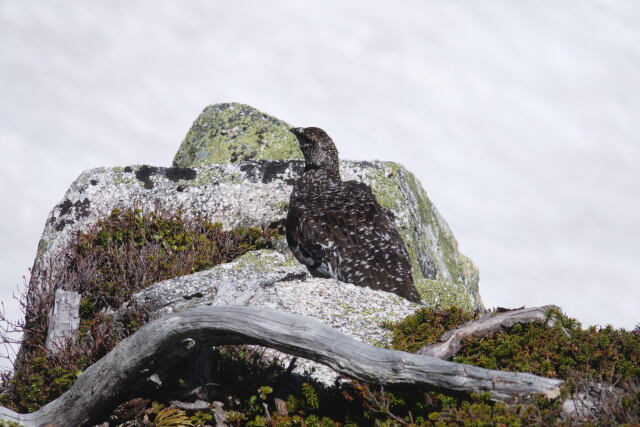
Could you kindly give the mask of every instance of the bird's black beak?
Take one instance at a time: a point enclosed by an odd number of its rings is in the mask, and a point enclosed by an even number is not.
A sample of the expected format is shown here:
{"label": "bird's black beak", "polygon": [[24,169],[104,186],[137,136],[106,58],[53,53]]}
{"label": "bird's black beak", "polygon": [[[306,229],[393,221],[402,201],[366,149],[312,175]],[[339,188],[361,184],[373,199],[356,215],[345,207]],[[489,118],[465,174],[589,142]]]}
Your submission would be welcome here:
{"label": "bird's black beak", "polygon": [[288,130],[296,136],[300,136],[302,133],[304,129],[300,127],[296,128],[291,128]]}

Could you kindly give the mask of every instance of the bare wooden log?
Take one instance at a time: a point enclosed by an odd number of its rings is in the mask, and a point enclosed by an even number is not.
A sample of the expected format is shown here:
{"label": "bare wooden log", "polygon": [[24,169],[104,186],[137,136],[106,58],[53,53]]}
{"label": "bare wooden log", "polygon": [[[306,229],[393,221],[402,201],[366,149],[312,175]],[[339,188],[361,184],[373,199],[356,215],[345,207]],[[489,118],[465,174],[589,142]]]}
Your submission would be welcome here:
{"label": "bare wooden log", "polygon": [[57,351],[69,341],[75,342],[78,334],[80,321],[79,310],[81,295],[77,292],[58,289],[55,292],[55,297],[53,306],[49,314],[48,323],[48,332],[45,343],[46,348],[51,351]]}
{"label": "bare wooden log", "polygon": [[524,308],[506,311],[498,313],[490,313],[478,320],[466,324],[456,329],[448,331],[436,342],[423,347],[416,352],[416,354],[433,357],[444,360],[449,360],[455,356],[461,349],[463,339],[469,337],[485,337],[501,331],[518,323],[527,323],[537,321],[544,321],[548,310],[560,308],[552,304],[540,307]]}
{"label": "bare wooden log", "polygon": [[265,346],[322,363],[341,373],[363,381],[384,384],[416,384],[454,392],[490,392],[496,399],[505,399],[518,395],[542,393],[551,398],[558,397],[561,380],[545,378],[526,373],[494,371],[399,351],[381,349],[355,340],[312,318],[256,307],[202,307],[164,317],[151,322],[117,345],[112,351],[81,374],[71,389],[57,399],[30,414],[18,414],[5,408],[0,408],[0,419],[22,423],[26,427],[52,424],[57,427],[86,425],[103,415],[117,403],[118,397],[136,382],[161,366],[173,363],[202,342],[216,345],[239,344],[255,344]]}
{"label": "bare wooden log", "polygon": [[223,403],[218,401],[214,401],[213,404],[214,414],[214,418],[216,425],[216,427],[228,427],[228,424],[226,422],[226,413],[223,408]]}

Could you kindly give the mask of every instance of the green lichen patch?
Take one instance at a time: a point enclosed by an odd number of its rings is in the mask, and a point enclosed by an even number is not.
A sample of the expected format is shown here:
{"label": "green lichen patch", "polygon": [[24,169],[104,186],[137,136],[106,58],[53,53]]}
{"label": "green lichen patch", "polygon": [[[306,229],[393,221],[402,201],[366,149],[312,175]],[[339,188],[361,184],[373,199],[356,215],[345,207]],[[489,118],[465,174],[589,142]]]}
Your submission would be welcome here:
{"label": "green lichen patch", "polygon": [[459,255],[457,242],[448,227],[442,227],[442,221],[428,197],[422,186],[411,172],[407,171],[403,171],[409,187],[416,197],[416,201],[421,219],[424,223],[429,225],[437,239],[437,246],[442,256],[447,272],[447,276],[442,276],[435,278],[441,280],[446,280],[461,284],[464,284],[464,277],[463,270],[459,264],[457,257]]}
{"label": "green lichen patch", "polygon": [[[279,262],[273,259],[272,255],[276,254],[273,250],[261,249],[257,249],[248,252],[241,256],[231,266],[232,269],[240,272],[245,271],[250,268],[262,273],[273,271],[275,262]],[[300,265],[298,261],[292,258],[287,258],[281,265],[284,267],[295,267]],[[273,236],[269,239],[271,243],[275,244],[277,239],[285,239],[280,236]]]}
{"label": "green lichen patch", "polygon": [[391,162],[384,162],[385,168],[371,168],[372,190],[377,200],[383,207],[396,211],[400,210],[401,207],[406,205],[406,199],[399,190],[398,181],[398,173],[403,167],[397,163]]}
{"label": "green lichen patch", "polygon": [[[382,166],[372,167],[368,169],[373,191],[379,203],[384,207],[405,216],[403,220],[407,225],[398,229],[406,245],[412,266],[412,272],[417,289],[424,300],[431,306],[440,308],[458,306],[471,310],[482,307],[478,293],[478,270],[471,260],[459,252],[457,242],[448,227],[431,202],[423,188],[412,173],[408,171],[401,165],[391,162],[384,162]],[[426,274],[419,261],[419,256],[426,253],[430,263]],[[416,232],[419,227],[424,228],[425,236]],[[408,195],[412,195],[412,199],[408,201]],[[413,213],[407,209],[414,209]]]}
{"label": "green lichen patch", "polygon": [[284,122],[247,105],[235,103],[223,103],[209,106],[198,117],[187,134],[173,160],[173,165],[179,167],[191,167],[211,163],[234,163],[248,160],[261,159],[283,160],[288,159],[301,159],[302,155],[295,137],[289,131],[291,126]]}
{"label": "green lichen patch", "polygon": [[[113,183],[116,185],[130,186],[139,184],[140,182],[136,179],[134,169],[131,167],[113,167],[110,172],[114,174],[113,178]],[[108,173],[107,171],[95,170],[95,175],[105,175]],[[83,177],[81,174],[81,180]],[[136,169],[139,167],[135,167]]]}
{"label": "green lichen patch", "polygon": [[229,171],[218,167],[204,166],[197,169],[198,173],[196,178],[194,180],[186,182],[185,185],[195,187],[212,184],[219,184],[224,183],[239,184],[243,182],[244,178],[240,171]]}
{"label": "green lichen patch", "polygon": [[[424,301],[429,307],[443,309],[450,307],[460,307],[465,310],[472,311],[478,308],[468,290],[462,285],[457,283],[434,280],[426,279],[419,276],[414,280],[417,289]],[[414,278],[416,277],[416,273],[414,273]]]}

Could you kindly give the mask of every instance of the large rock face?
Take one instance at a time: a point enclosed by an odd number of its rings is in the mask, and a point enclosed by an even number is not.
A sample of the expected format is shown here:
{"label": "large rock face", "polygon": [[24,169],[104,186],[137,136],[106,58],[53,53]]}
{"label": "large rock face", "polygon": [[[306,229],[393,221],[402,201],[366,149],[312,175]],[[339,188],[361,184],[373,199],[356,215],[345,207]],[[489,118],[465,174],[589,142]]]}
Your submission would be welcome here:
{"label": "large rock face", "polygon": [[[261,250],[248,253],[232,262],[216,266],[208,270],[156,283],[134,295],[133,300],[142,303],[152,311],[152,318],[205,305],[219,306],[223,305],[263,307],[313,317],[354,338],[378,346],[390,346],[392,332],[381,325],[386,321],[396,322],[416,311],[420,306],[394,294],[328,279],[311,278],[305,267],[292,258],[272,250]],[[332,384],[338,375],[329,368],[309,360],[301,359],[296,362],[295,373],[314,372],[313,377],[327,384]],[[290,356],[269,349],[268,353],[286,361],[291,360]]]}
{"label": "large rock face", "polygon": [[343,332],[372,344],[390,345],[390,332],[380,327],[381,322],[401,320],[421,306],[391,293],[345,283],[332,279],[311,278],[303,265],[292,259],[273,250],[260,250],[247,253],[234,261],[216,266],[208,270],[159,282],[144,289],[133,296],[134,301],[145,304],[152,312],[151,318],[157,318],[170,313],[184,311],[204,305],[215,306],[225,305],[266,307],[315,317]]}
{"label": "large rock face", "polygon": [[[33,270],[65,260],[62,256],[76,231],[85,230],[116,208],[125,209],[134,206],[151,211],[159,205],[168,210],[183,210],[187,216],[199,216],[222,224],[226,229],[241,225],[267,225],[285,217],[292,184],[302,171],[304,162],[287,158],[300,155],[294,139],[287,130],[289,125],[249,107],[238,104],[220,104],[206,108],[187,135],[174,161],[179,167],[170,168],[143,166],[100,168],[86,171],[71,185],[64,198],[50,213],[39,247]],[[397,163],[341,161],[341,174],[345,180],[353,179],[369,184],[380,203],[394,214],[396,224],[407,246],[412,261],[414,278],[419,292],[428,305],[446,307],[454,304],[469,309],[482,309],[478,289],[478,271],[472,262],[458,251],[457,243],[450,229],[428,198],[424,190],[412,173]],[[257,154],[249,156],[259,160],[238,161],[240,151]]]}

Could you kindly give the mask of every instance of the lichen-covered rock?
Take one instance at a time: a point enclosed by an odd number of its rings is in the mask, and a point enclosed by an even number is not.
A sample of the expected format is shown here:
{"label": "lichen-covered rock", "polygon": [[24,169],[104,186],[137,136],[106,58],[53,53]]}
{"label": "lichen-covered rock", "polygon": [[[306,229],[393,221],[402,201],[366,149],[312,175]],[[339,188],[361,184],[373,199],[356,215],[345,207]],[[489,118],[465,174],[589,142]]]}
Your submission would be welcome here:
{"label": "lichen-covered rock", "polygon": [[[332,279],[311,278],[308,274],[306,268],[291,258],[271,250],[261,250],[248,253],[232,262],[216,266],[208,270],[159,282],[133,295],[133,301],[146,304],[153,311],[152,318],[205,305],[230,305],[264,307],[313,317],[356,339],[378,346],[387,346],[391,344],[391,331],[381,326],[384,321],[396,322],[415,312],[420,306],[391,293],[345,283]],[[330,385],[338,375],[333,370],[316,363],[302,359],[297,362],[295,372],[314,371],[313,377]],[[287,355],[269,350],[268,355],[288,359]]]}
{"label": "lichen-covered rock", "polygon": [[402,166],[392,162],[356,162],[342,161],[340,172],[344,180],[352,179],[364,182],[371,186],[372,190],[380,204],[390,210],[395,218],[395,224],[407,247],[412,264],[412,272],[416,286],[423,299],[431,306],[447,307],[455,305],[470,310],[483,309],[478,287],[479,276],[477,268],[470,259],[459,252],[457,242],[446,222],[439,213],[414,175]]}
{"label": "lichen-covered rock", "polygon": [[61,202],[53,208],[48,218],[40,241],[34,266],[34,270],[64,261],[63,255],[78,231],[86,231],[99,220],[105,218],[116,208],[123,210],[135,207],[148,212],[160,207],[167,211],[183,211],[183,218],[198,217],[221,223],[226,230],[239,226],[266,226],[282,217],[290,192],[290,182],[300,170],[302,163],[290,164],[286,162],[246,162],[239,164],[215,165],[203,166],[195,169],[185,168],[167,168],[144,166],[101,168],[85,171],[74,181]]}
{"label": "lichen-covered rock", "polygon": [[292,258],[270,250],[259,250],[250,252],[231,262],[219,265],[207,270],[158,282],[133,295],[132,299],[136,302],[144,304],[152,313],[152,318],[159,318],[166,314],[188,310],[202,305],[255,305],[267,288],[272,287],[283,281],[306,280],[309,276],[305,267]]}
{"label": "lichen-covered rock", "polygon": [[173,160],[173,167],[193,167],[213,163],[235,163],[243,161],[260,159],[275,160],[298,159],[303,158],[296,139],[288,130],[292,127],[283,121],[262,112],[250,106],[237,103],[222,103],[209,106],[198,117],[187,134]]}
{"label": "lichen-covered rock", "polygon": [[[458,251],[457,243],[449,227],[433,205],[416,177],[400,165],[388,162],[343,162],[341,172],[343,179],[354,179],[364,181],[371,185],[380,203],[402,217],[399,221],[403,226],[400,231],[409,249],[413,265],[413,273],[417,288],[425,300],[431,304],[442,306],[458,305],[470,309],[483,308],[478,289],[479,273],[473,262]],[[289,131],[289,125],[250,106],[236,103],[224,103],[208,106],[194,123],[174,159],[174,166],[189,167],[213,163],[227,164],[250,159],[285,160],[302,158],[296,139]],[[354,163],[365,169],[364,174],[350,167]]]}
{"label": "lichen-covered rock", "polygon": [[[262,161],[206,165],[195,168],[166,168],[143,166],[119,168],[99,168],[84,172],[72,185],[61,202],[50,212],[40,244],[34,269],[60,261],[76,230],[85,230],[100,219],[109,215],[114,208],[125,209],[135,206],[148,212],[160,205],[167,210],[182,210],[186,217],[197,216],[221,223],[228,229],[239,226],[266,226],[285,217],[292,184],[304,167],[301,161]],[[369,184],[380,203],[395,215],[395,223],[407,246],[413,267],[413,276],[420,294],[428,305],[445,307],[456,305],[472,310],[483,307],[478,292],[478,272],[472,262],[458,251],[456,240],[443,218],[439,214],[414,176],[400,165],[389,162],[365,162],[341,161],[341,173],[344,179],[355,179]]]}

